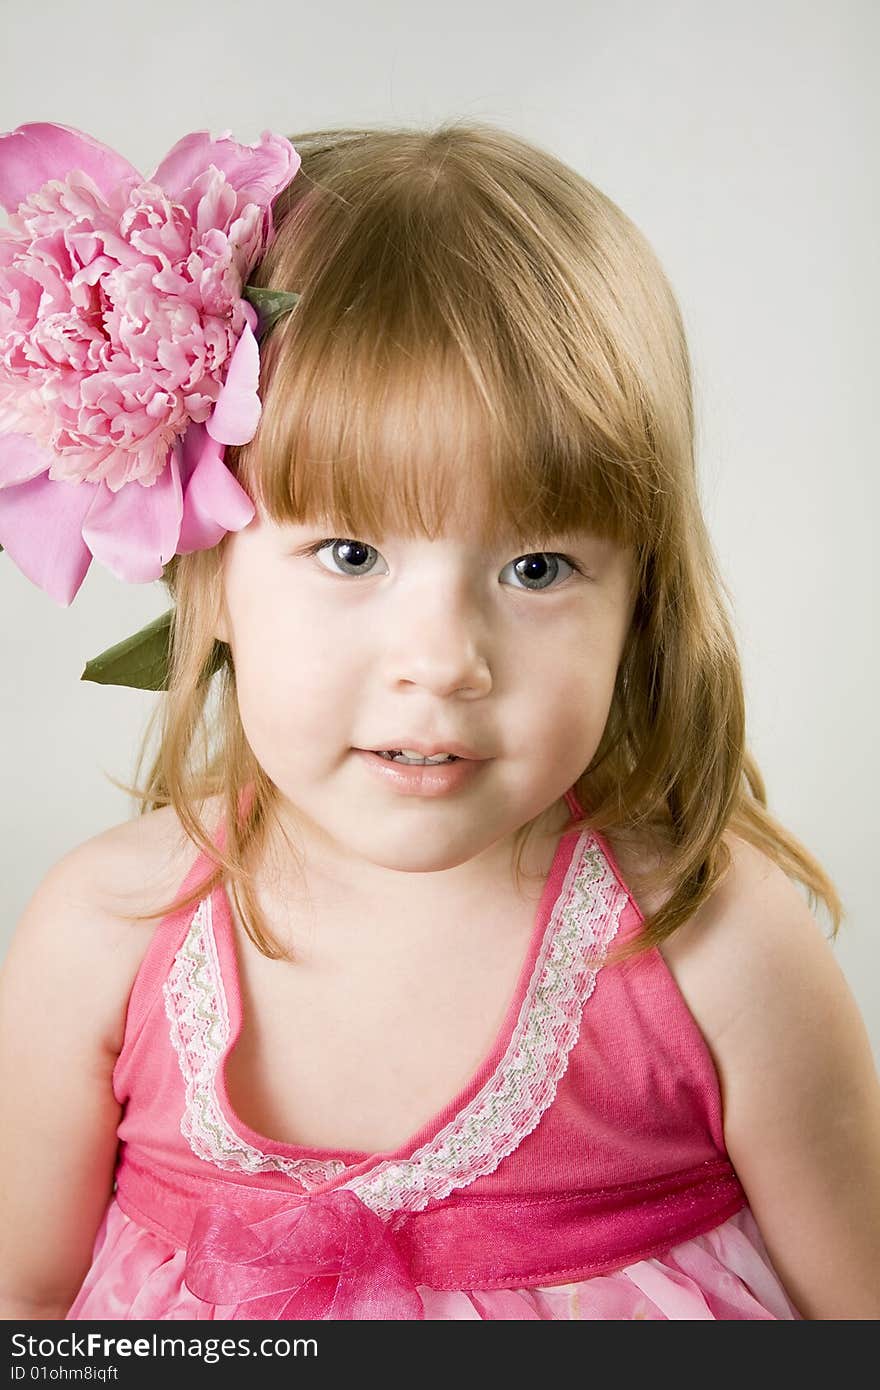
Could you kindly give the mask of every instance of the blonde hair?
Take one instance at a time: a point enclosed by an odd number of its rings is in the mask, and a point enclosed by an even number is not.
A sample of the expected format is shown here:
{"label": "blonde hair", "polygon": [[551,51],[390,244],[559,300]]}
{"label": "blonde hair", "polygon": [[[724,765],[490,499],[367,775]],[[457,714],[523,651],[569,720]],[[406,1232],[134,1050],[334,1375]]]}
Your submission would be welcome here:
{"label": "blonde hair", "polygon": [[[253,442],[226,452],[226,464],[274,520],[304,523],[327,518],[341,537],[393,531],[435,537],[459,506],[475,519],[487,545],[586,528],[634,550],[638,591],[603,738],[575,785],[586,829],[658,838],[667,848],[660,873],[673,891],[620,959],[658,944],[692,916],[723,876],[730,862],[726,829],[757,846],[829,908],[835,936],[843,913],[834,885],[811,854],[769,813],[762,775],[746,747],[744,693],[739,656],[698,497],[690,362],[679,307],[653,251],[638,229],[607,196],[550,154],[491,125],[452,121],[434,129],[329,130],[290,136],[302,158],[301,170],[273,204],[275,236],[251,283],[301,294],[296,309],[277,322],[261,345],[262,418]],[[239,718],[231,652],[211,678],[225,541],[213,549],[174,558],[163,575],[174,601],[170,685],[143,739],[132,792],[144,812],[171,804],[189,838],[215,862],[211,876],[162,911],[187,909],[227,878],[242,924],[265,956],[289,958],[263,921],[249,873],[275,817],[275,789],[252,755]],[[201,816],[201,802],[218,797],[225,813],[226,845],[219,850]],[[141,773],[156,717],[161,719],[160,745],[141,787]],[[519,872],[532,821],[516,836],[515,873]],[[245,787],[254,790],[244,815],[240,798]]]}

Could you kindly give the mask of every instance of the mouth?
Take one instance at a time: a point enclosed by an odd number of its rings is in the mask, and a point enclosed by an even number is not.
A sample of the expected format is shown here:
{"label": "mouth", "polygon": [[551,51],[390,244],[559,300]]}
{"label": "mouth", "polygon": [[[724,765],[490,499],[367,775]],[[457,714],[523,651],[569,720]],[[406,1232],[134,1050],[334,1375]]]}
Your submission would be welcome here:
{"label": "mouth", "polygon": [[393,750],[356,749],[352,749],[371,773],[377,777],[388,791],[399,794],[426,797],[437,797],[457,792],[468,786],[490,763],[491,759],[469,759],[459,755],[448,756],[442,755],[440,761],[430,761],[419,759],[414,762],[393,755]]}
{"label": "mouth", "polygon": [[437,766],[461,760],[456,754],[437,754],[430,756],[416,756],[405,754],[402,749],[381,750],[377,749],[364,750],[389,761],[393,761],[405,765],[428,766]]}
{"label": "mouth", "polygon": [[431,762],[462,761],[481,762],[489,760],[457,740],[443,741],[439,740],[431,745],[418,739],[404,736],[387,742],[382,745],[375,745],[355,750],[375,754],[390,759]]}

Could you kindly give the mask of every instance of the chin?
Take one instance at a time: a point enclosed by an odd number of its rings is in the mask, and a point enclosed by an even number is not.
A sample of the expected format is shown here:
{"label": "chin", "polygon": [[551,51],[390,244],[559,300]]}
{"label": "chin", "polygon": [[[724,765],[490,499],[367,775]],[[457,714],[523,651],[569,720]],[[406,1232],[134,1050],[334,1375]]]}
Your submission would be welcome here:
{"label": "chin", "polygon": [[[394,833],[364,835],[362,827],[354,828],[346,838],[344,831],[340,831],[340,842],[349,846],[349,852],[378,866],[410,873],[430,873],[456,869],[483,854],[503,836],[476,834],[473,826],[465,822],[445,831],[435,823],[432,828],[418,824],[416,817],[409,824],[394,822]],[[391,831],[391,822],[385,829]]]}
{"label": "chin", "polygon": [[421,874],[440,873],[457,868],[472,859],[480,852],[479,848],[475,850],[473,844],[456,852],[438,853],[436,844],[425,844],[424,848],[413,843],[414,836],[410,836],[409,843],[401,848],[399,853],[377,853],[364,855],[376,866],[403,873]]}

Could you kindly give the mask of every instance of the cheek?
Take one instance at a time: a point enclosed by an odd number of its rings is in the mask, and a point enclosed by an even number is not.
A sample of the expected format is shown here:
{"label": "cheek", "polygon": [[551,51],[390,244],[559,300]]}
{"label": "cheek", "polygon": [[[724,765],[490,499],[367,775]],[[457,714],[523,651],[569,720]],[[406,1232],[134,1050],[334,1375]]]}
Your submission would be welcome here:
{"label": "cheek", "polygon": [[567,658],[559,649],[536,671],[530,688],[521,690],[522,726],[525,736],[542,745],[548,752],[562,756],[577,749],[579,756],[586,753],[588,762],[598,744],[606,724],[613,696],[617,669],[616,650],[604,645],[578,650],[570,646]]}
{"label": "cheek", "polygon": [[237,613],[233,628],[237,699],[242,726],[253,750],[268,771],[273,763],[302,759],[310,750],[326,746],[329,714],[341,717],[347,712],[349,692],[353,701],[357,681],[346,679],[346,658],[332,641],[327,628],[309,621],[306,615],[288,606],[276,617],[268,603],[248,613]]}

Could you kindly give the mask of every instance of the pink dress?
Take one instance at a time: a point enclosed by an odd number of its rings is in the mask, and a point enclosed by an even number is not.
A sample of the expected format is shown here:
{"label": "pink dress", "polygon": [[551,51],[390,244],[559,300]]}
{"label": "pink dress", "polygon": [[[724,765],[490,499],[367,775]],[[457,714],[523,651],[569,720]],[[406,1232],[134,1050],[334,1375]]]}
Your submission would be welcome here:
{"label": "pink dress", "polygon": [[[799,1319],[776,1274],[724,1146],[719,1082],[708,1047],[660,953],[654,948],[630,963],[601,969],[598,957],[610,943],[637,932],[643,920],[606,843],[596,832],[567,829],[560,837],[513,998],[491,1050],[464,1089],[396,1152],[370,1153],[279,1143],[250,1129],[235,1113],[227,1095],[223,1067],[243,1024],[234,931],[227,894],[221,886],[193,909],[170,915],[157,927],[132,989],[112,1086],[122,1109],[114,1192],[95,1240],[92,1262],[67,1319]],[[200,854],[185,881],[188,888],[207,876],[210,866]],[[573,817],[581,810],[568,792]]]}

